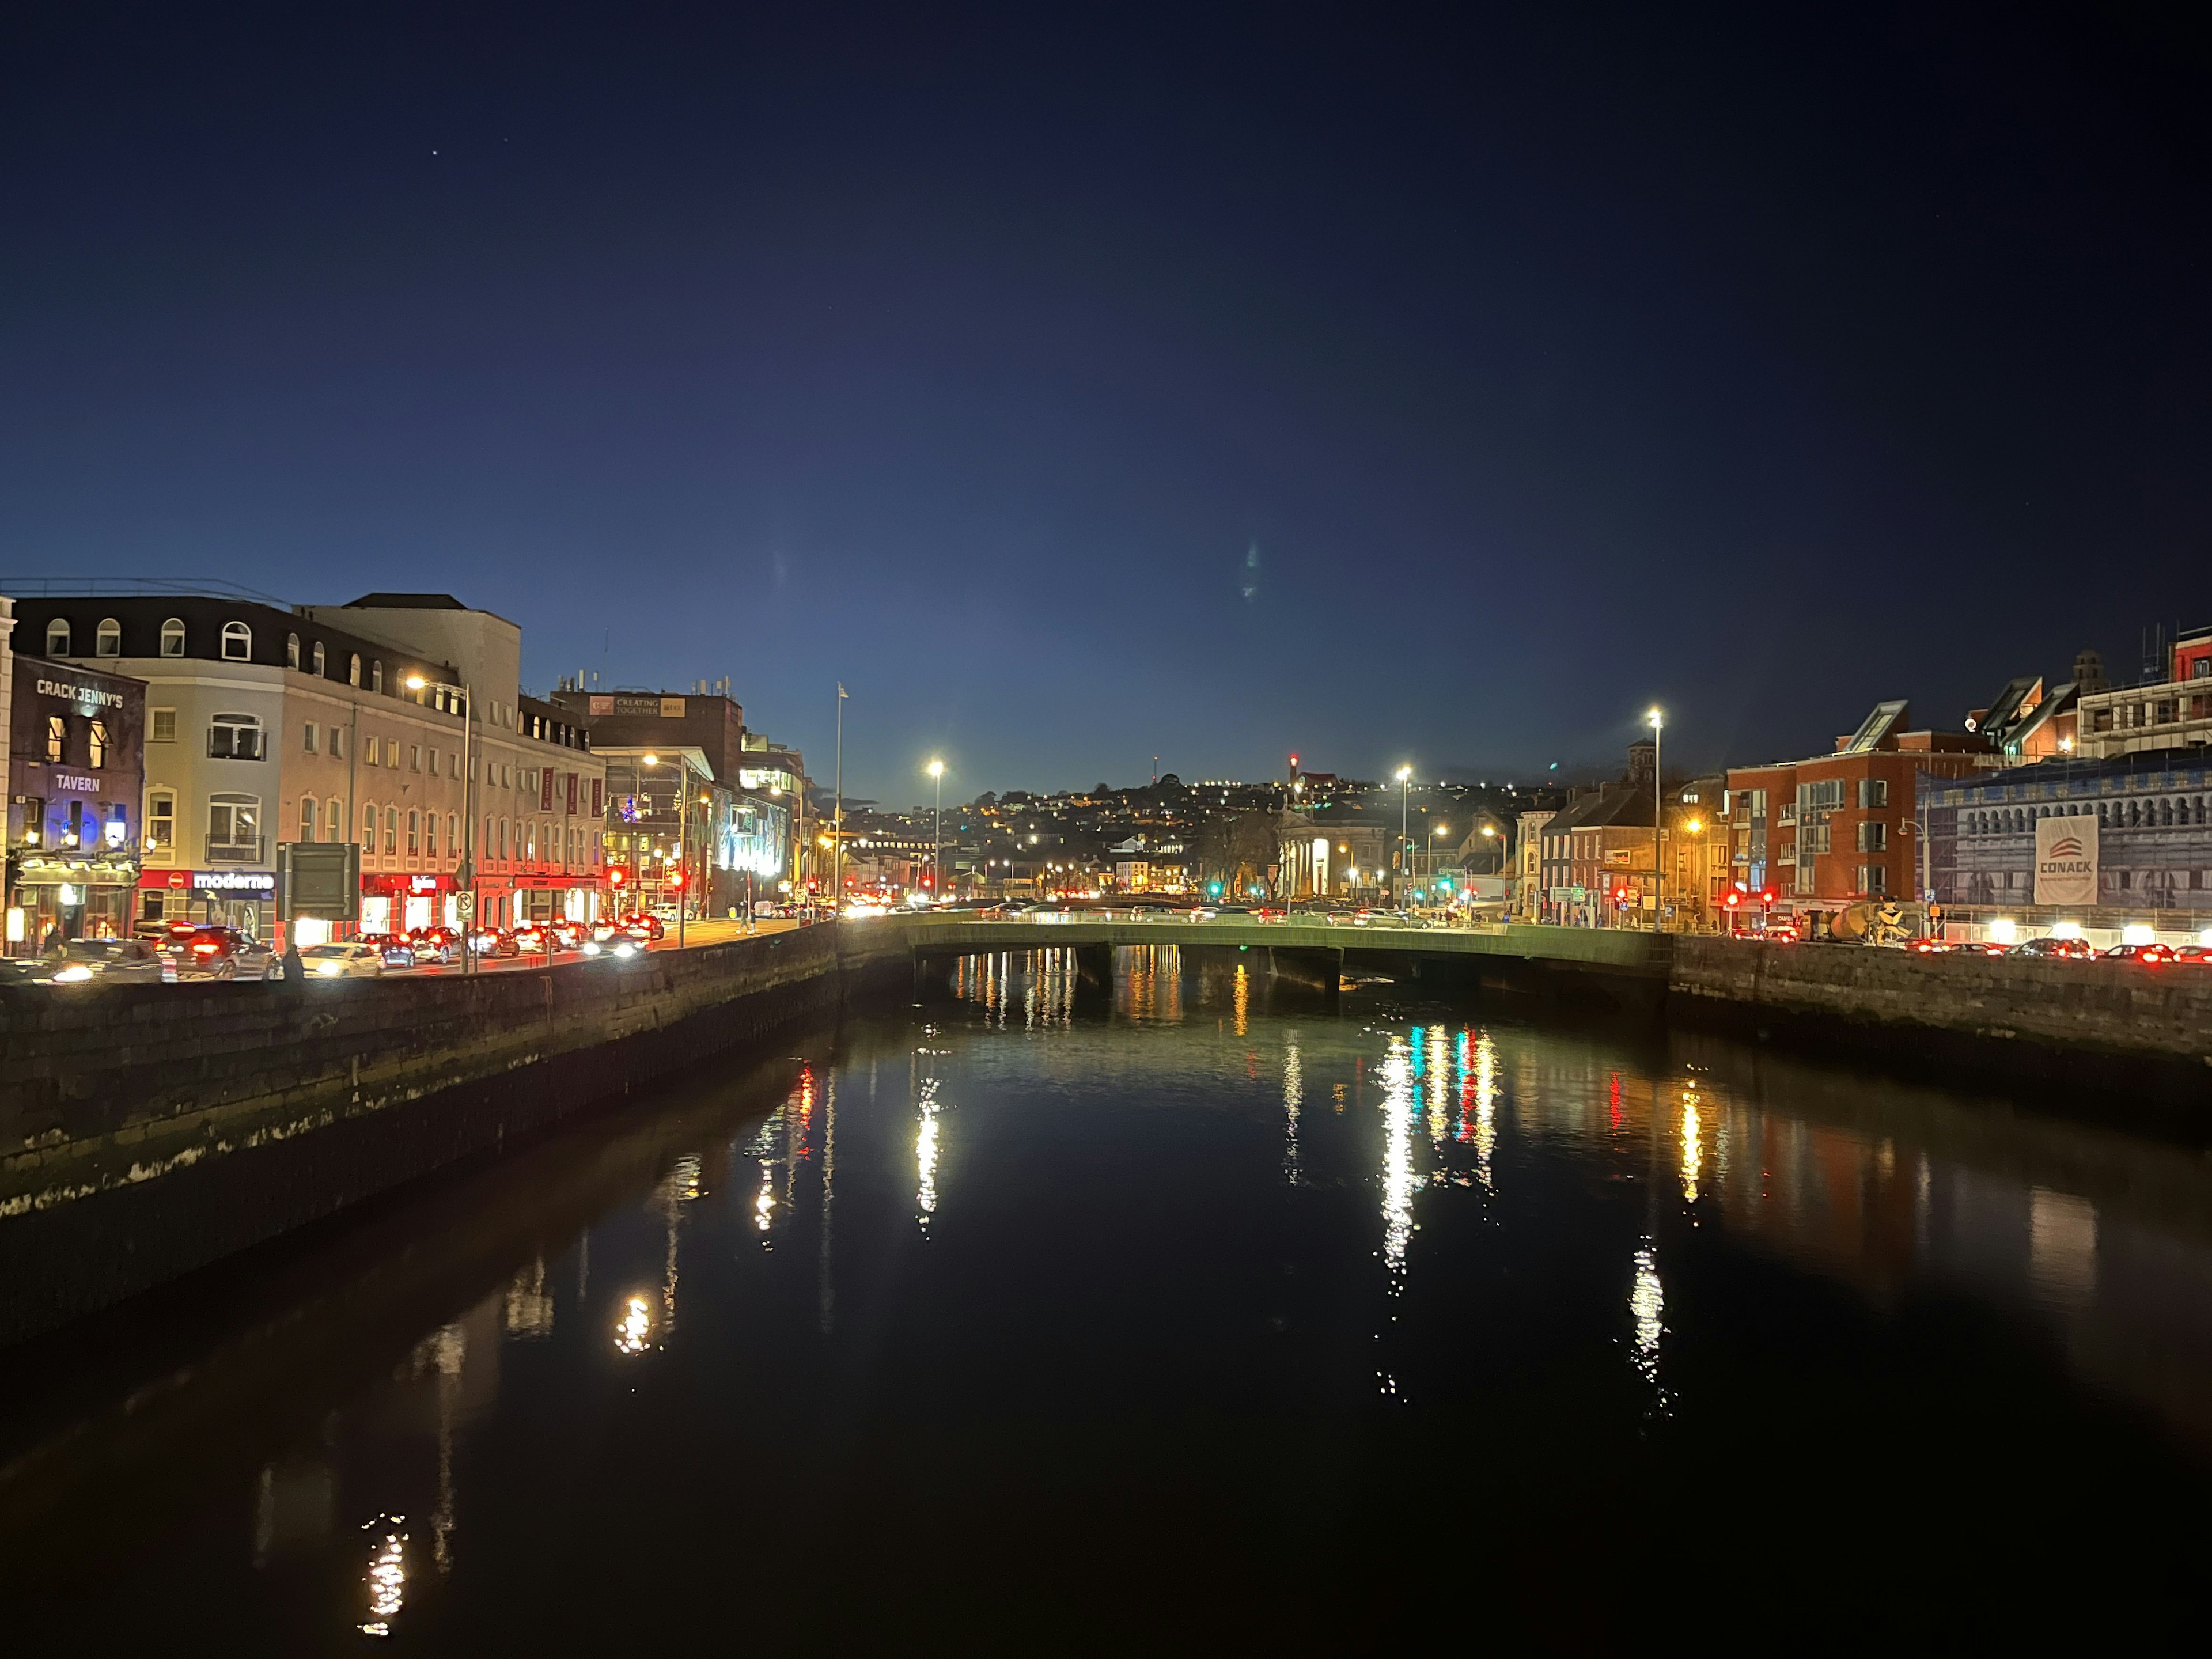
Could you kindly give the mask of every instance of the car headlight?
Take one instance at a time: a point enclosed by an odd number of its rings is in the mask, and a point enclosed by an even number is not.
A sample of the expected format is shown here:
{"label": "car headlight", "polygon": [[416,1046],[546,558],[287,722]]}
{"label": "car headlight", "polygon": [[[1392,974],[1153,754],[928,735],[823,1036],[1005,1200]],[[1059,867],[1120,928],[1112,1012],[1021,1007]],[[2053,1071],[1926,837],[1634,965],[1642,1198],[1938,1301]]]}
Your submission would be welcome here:
{"label": "car headlight", "polygon": [[601,947],[596,940],[587,941],[580,947],[582,953],[591,957],[600,953]]}
{"label": "car headlight", "polygon": [[58,983],[73,983],[87,981],[93,977],[92,970],[83,964],[74,964],[60,969],[52,975],[53,981]]}
{"label": "car headlight", "polygon": [[316,972],[321,976],[337,976],[343,973],[343,964],[336,961],[326,961],[317,964]]}
{"label": "car headlight", "polygon": [[619,957],[631,957],[637,954],[637,946],[630,941],[625,940],[617,944],[614,948],[614,954]]}

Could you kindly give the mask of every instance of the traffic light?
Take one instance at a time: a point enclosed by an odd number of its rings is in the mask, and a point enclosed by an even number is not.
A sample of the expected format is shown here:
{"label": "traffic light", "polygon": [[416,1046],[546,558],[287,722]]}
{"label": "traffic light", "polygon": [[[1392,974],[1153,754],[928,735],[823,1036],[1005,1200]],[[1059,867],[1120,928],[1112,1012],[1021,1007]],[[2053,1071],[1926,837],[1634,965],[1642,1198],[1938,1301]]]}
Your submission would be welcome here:
{"label": "traffic light", "polygon": [[685,874],[683,870],[678,869],[667,875],[667,884],[674,888],[680,889],[685,884]]}
{"label": "traffic light", "polygon": [[1762,890],[1759,896],[1762,906],[1770,907],[1777,901],[1777,894],[1775,890],[1770,887]]}
{"label": "traffic light", "polygon": [[610,886],[618,888],[624,884],[627,878],[626,871],[619,866],[610,867],[609,873]]}
{"label": "traffic light", "polygon": [[1725,894],[1723,901],[1724,906],[1730,910],[1735,910],[1740,908],[1744,896],[1741,890],[1731,889]]}

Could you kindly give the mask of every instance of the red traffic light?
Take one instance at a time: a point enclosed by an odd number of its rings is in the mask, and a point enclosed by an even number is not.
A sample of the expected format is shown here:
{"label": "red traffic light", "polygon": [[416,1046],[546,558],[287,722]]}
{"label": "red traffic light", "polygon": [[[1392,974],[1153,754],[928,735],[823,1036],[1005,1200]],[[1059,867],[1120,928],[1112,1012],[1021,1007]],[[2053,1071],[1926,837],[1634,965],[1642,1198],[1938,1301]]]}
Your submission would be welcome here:
{"label": "red traffic light", "polygon": [[1732,908],[1740,908],[1743,896],[1740,891],[1732,889],[1725,896],[1723,902],[1726,907]]}
{"label": "red traffic light", "polygon": [[668,874],[667,885],[679,889],[684,885],[684,872],[680,869]]}
{"label": "red traffic light", "polygon": [[609,870],[609,882],[611,886],[621,887],[626,880],[626,872],[621,866],[614,866]]}
{"label": "red traffic light", "polygon": [[1777,896],[1775,890],[1768,888],[1762,890],[1759,896],[1762,906],[1771,906],[1776,902]]}

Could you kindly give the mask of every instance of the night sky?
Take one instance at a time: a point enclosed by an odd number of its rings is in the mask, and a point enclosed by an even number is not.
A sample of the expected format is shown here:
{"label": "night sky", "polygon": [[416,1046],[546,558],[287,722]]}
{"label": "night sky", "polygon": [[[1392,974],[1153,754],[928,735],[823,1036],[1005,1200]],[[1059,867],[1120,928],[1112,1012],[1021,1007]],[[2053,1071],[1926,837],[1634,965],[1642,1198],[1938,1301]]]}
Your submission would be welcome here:
{"label": "night sky", "polygon": [[2212,621],[2212,287],[2203,49],[2116,14],[1642,8],[1495,19],[1358,9],[653,9],[119,7],[13,7],[0,53],[0,574],[222,578],[294,600],[340,601],[373,589],[447,590],[522,623],[532,690],[580,668],[655,688],[731,674],[752,726],[800,744],[826,781],[836,681],[848,684],[848,789],[904,805],[927,798],[920,763],[944,752],[949,795],[1144,778],[1280,775],[1288,750],[1323,770],[1531,776],[1612,763],[1656,699],[1684,762],[1753,761],[1826,749],[1879,698],[1910,696],[1917,723],[1952,726],[2016,672],[2064,677],[2084,644],[2132,679],[2144,625]]}

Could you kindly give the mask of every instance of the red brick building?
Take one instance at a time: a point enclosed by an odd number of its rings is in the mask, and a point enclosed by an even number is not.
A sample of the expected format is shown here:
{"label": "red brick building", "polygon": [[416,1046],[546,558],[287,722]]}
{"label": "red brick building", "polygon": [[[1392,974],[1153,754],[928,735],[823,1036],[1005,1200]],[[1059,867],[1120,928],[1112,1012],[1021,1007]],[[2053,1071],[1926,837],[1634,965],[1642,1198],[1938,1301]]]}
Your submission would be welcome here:
{"label": "red brick building", "polygon": [[1735,882],[1752,892],[1771,886],[1778,893],[1776,914],[1832,914],[1856,902],[1878,898],[1917,899],[1923,885],[1915,836],[1917,774],[1957,777],[2001,763],[1987,744],[1973,734],[1902,730],[1908,706],[1902,702],[1880,705],[1852,737],[1839,738],[1837,753],[1787,763],[1730,769],[1728,775],[1727,822]]}

